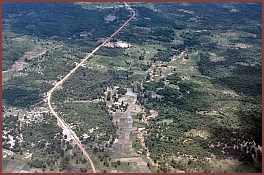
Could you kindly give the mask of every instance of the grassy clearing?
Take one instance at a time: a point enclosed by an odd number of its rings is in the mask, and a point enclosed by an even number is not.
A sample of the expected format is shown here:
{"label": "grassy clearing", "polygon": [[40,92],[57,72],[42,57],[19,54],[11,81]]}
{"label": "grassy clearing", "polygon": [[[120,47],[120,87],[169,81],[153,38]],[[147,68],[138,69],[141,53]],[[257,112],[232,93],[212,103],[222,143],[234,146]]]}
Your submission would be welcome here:
{"label": "grassy clearing", "polygon": [[230,172],[234,172],[235,170],[235,168],[236,166],[225,163],[224,162],[220,160],[214,159],[215,160],[211,160],[210,163],[213,168],[213,171],[228,172],[226,173]]}
{"label": "grassy clearing", "polygon": [[140,122],[134,121],[133,123],[133,127],[142,128],[146,126],[146,124]]}
{"label": "grassy clearing", "polygon": [[109,68],[111,68],[120,67],[125,68],[125,63],[123,57],[119,56],[117,57],[113,57],[97,55],[95,56],[87,62],[102,66]]}
{"label": "grassy clearing", "polygon": [[177,58],[169,63],[168,62],[168,66],[171,66],[176,68],[176,71],[178,75],[182,78],[185,77],[189,77],[196,76],[200,75],[199,71],[197,71],[196,67],[198,59],[199,61],[199,56],[194,54],[191,54],[189,57],[189,59],[186,59],[182,57],[175,57]]}
{"label": "grassy clearing", "polygon": [[133,147],[137,153],[137,151],[140,151],[138,150],[142,148],[142,147],[139,140],[136,135],[137,134],[130,134],[130,138],[132,142],[133,146]]}
{"label": "grassy clearing", "polygon": [[8,158],[3,158],[2,161],[2,172],[5,170],[8,165],[10,161],[10,159]]}
{"label": "grassy clearing", "polygon": [[156,123],[159,124],[166,123],[167,125],[171,123],[173,123],[173,119],[167,119],[163,120]]}
{"label": "grassy clearing", "polygon": [[210,135],[211,134],[207,131],[202,131],[194,129],[191,130],[185,133],[185,135],[190,136],[196,137],[197,136],[201,137],[205,139],[207,139]]}

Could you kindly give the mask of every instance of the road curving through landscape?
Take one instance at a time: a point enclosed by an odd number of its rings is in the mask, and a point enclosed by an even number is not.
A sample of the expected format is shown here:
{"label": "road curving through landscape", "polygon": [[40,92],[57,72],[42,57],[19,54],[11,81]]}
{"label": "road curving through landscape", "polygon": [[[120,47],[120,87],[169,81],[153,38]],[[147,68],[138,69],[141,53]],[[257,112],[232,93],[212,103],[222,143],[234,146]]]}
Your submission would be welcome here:
{"label": "road curving through landscape", "polygon": [[88,59],[98,50],[105,44],[114,36],[125,26],[127,25],[129,21],[133,19],[135,15],[135,11],[132,9],[130,7],[126,2],[124,2],[125,6],[132,12],[132,16],[118,29],[108,38],[100,45],[94,49],[91,53],[87,54],[85,58],[78,64],[77,63],[76,67],[71,70],[65,77],[55,84],[53,88],[47,93],[48,103],[49,109],[50,107],[51,112],[57,119],[61,126],[70,136],[80,149],[86,158],[90,165],[94,173],[96,173],[96,170],[94,165],[88,154],[80,142],[75,136],[72,132],[71,128],[67,125],[67,123],[63,121],[64,120],[60,118],[54,110],[51,105],[51,98],[52,94],[58,87],[58,86],[62,85],[65,80],[72,74]]}

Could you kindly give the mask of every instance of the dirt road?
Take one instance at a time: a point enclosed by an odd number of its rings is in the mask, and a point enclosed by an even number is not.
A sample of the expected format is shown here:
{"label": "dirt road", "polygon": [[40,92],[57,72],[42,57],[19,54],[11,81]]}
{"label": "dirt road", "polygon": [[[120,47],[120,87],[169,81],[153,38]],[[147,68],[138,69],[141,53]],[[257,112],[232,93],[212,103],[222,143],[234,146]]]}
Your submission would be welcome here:
{"label": "dirt road", "polygon": [[75,68],[70,71],[67,75],[56,84],[55,85],[48,93],[48,105],[52,113],[57,119],[61,124],[62,128],[66,130],[66,131],[81,150],[89,163],[94,173],[96,173],[96,170],[94,165],[92,161],[82,145],[81,145],[80,141],[76,138],[72,132],[71,128],[60,118],[54,110],[51,105],[51,98],[52,94],[60,84],[61,86],[65,80],[73,73],[88,59],[98,50],[106,43],[115,35],[126,25],[127,25],[129,21],[133,19],[135,15],[135,13],[130,7],[127,3],[124,2],[125,6],[132,12],[132,16],[117,30],[107,39],[100,45],[94,49],[91,53],[87,54],[87,56],[78,64],[77,64]]}

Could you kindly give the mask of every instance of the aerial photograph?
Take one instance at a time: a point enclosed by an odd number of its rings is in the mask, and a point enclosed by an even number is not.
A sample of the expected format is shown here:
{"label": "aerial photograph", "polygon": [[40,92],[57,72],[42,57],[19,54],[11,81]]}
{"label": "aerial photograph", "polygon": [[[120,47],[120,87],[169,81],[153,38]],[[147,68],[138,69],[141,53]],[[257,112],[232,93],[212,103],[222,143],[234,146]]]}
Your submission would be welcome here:
{"label": "aerial photograph", "polygon": [[262,173],[262,3],[231,2],[95,2],[2,2],[2,173]]}

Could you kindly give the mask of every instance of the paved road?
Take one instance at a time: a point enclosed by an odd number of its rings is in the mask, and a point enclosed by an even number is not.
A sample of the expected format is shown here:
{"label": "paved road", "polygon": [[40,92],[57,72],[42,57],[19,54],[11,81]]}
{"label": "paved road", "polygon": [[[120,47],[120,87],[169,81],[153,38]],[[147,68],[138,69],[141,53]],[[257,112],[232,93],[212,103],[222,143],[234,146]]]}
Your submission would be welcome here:
{"label": "paved road", "polygon": [[125,6],[132,12],[132,16],[117,30],[107,39],[100,45],[94,49],[91,53],[87,54],[87,56],[73,69],[51,89],[48,93],[48,105],[52,113],[57,119],[61,124],[62,128],[66,130],[66,131],[81,150],[88,161],[94,173],[96,173],[96,170],[94,165],[92,161],[82,145],[81,145],[80,141],[76,138],[72,132],[71,128],[60,118],[54,110],[51,105],[51,98],[52,94],[59,85],[62,85],[65,80],[73,73],[88,59],[98,50],[106,43],[115,35],[125,26],[127,25],[129,21],[133,19],[135,15],[135,13],[130,7],[127,3],[124,2]]}

